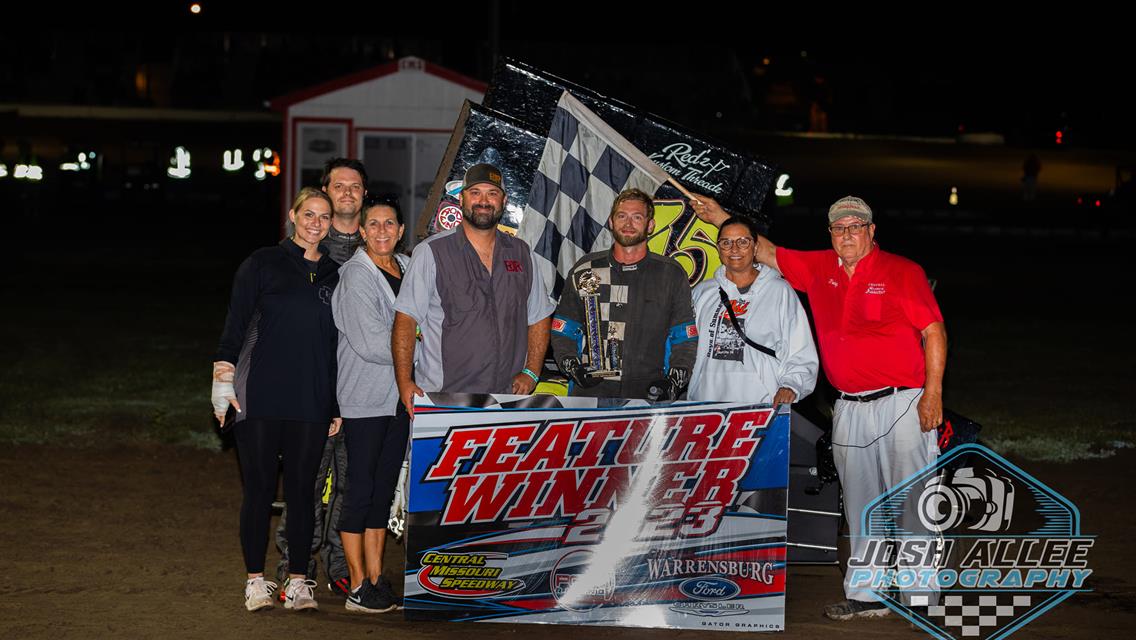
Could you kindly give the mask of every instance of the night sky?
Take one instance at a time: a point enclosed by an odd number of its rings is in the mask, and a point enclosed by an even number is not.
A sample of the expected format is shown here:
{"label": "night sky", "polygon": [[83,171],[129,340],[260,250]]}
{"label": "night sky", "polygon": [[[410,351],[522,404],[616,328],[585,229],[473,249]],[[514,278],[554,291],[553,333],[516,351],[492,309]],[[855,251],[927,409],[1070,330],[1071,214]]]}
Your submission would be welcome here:
{"label": "night sky", "polygon": [[[1055,131],[1063,130],[1066,146],[1136,149],[1136,125],[1128,115],[1131,59],[1104,17],[1083,27],[1068,17],[1033,16],[1035,24],[996,24],[957,16],[928,21],[921,32],[890,33],[834,30],[775,13],[734,34],[701,27],[701,19],[656,11],[650,18],[604,9],[605,22],[587,24],[581,10],[572,16],[535,15],[532,3],[480,3],[393,10],[381,5],[335,9],[334,15],[263,8],[255,12],[244,3],[205,2],[201,16],[190,16],[185,2],[147,3],[137,10],[84,8],[101,25],[145,23],[147,27],[118,33],[70,30],[8,33],[0,42],[0,99],[1,103],[130,106],[263,111],[272,97],[411,54],[488,82],[495,54],[510,56],[692,127],[717,132],[744,129],[791,131],[816,129],[809,116],[813,103],[825,112],[828,132],[937,136],[986,131],[1002,134],[1010,145],[1037,147],[1052,145]],[[13,133],[0,118],[0,133]],[[138,87],[139,73],[147,79],[146,87]]]}

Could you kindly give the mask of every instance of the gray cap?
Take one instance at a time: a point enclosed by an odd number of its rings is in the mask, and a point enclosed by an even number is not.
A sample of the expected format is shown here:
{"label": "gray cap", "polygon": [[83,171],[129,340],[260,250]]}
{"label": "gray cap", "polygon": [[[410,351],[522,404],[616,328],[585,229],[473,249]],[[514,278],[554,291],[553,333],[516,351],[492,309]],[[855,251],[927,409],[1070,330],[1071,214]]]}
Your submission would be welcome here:
{"label": "gray cap", "polygon": [[838,200],[830,207],[828,215],[830,225],[843,217],[850,216],[856,217],[871,225],[873,218],[873,214],[871,209],[862,199],[852,196],[847,196]]}

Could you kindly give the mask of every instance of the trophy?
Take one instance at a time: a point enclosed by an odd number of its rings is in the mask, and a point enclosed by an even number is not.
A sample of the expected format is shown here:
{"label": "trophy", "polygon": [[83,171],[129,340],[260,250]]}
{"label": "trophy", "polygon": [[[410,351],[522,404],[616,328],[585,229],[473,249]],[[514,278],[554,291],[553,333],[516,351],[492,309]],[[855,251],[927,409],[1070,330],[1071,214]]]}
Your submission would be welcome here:
{"label": "trophy", "polygon": [[580,273],[577,279],[577,286],[584,312],[585,350],[584,357],[588,375],[597,378],[607,378],[619,376],[621,372],[622,341],[616,333],[615,323],[610,323],[605,336],[602,331],[599,296],[600,279],[591,269]]}

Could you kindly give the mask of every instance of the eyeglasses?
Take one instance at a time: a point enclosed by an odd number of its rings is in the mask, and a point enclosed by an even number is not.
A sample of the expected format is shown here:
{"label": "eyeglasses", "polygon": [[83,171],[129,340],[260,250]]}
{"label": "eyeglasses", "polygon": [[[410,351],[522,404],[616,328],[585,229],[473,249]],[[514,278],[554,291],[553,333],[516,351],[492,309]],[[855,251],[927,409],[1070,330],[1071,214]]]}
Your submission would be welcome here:
{"label": "eyeglasses", "polygon": [[740,250],[749,249],[753,244],[753,239],[748,237],[740,237],[733,239],[725,238],[719,239],[717,245],[722,249],[730,249],[732,245]]}
{"label": "eyeglasses", "polygon": [[853,235],[858,235],[871,225],[868,223],[856,223],[848,225],[833,225],[827,228],[833,236],[842,236],[846,231]]}

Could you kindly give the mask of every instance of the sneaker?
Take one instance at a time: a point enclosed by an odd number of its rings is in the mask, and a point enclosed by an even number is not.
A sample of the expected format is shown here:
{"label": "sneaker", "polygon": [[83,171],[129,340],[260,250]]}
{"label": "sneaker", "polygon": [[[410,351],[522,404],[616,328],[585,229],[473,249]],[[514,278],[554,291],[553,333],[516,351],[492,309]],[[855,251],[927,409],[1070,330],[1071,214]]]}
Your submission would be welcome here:
{"label": "sneaker", "polygon": [[349,593],[345,603],[345,608],[349,611],[368,613],[385,613],[396,609],[397,605],[383,589],[374,585],[368,580],[364,580],[358,589]]}
{"label": "sneaker", "polygon": [[883,617],[888,615],[892,612],[886,605],[880,602],[868,602],[856,600],[845,600],[838,603],[825,606],[824,611],[825,616],[833,620],[846,621],[854,619]]}
{"label": "sneaker", "polygon": [[247,610],[251,612],[273,607],[273,593],[277,588],[278,584],[264,580],[263,576],[260,576],[246,581],[245,594],[245,605]]}
{"label": "sneaker", "polygon": [[403,598],[394,593],[392,585],[389,580],[380,575],[379,582],[376,587],[384,593],[395,604],[396,608],[400,610],[403,609]]}
{"label": "sneaker", "polygon": [[313,588],[316,587],[316,582],[312,580],[289,579],[285,585],[284,591],[286,596],[284,605],[286,609],[303,610],[318,610],[318,604],[315,599]]}

